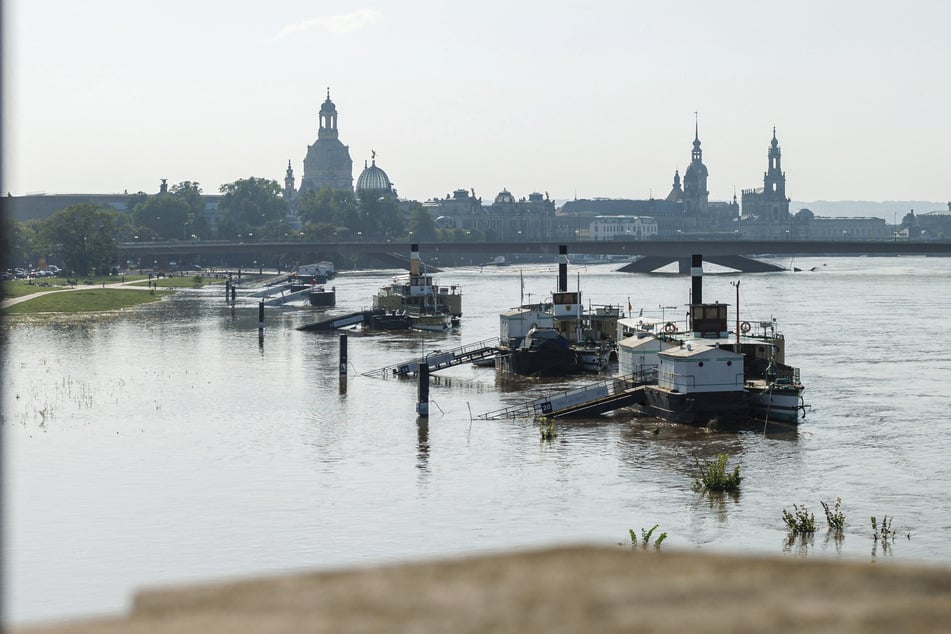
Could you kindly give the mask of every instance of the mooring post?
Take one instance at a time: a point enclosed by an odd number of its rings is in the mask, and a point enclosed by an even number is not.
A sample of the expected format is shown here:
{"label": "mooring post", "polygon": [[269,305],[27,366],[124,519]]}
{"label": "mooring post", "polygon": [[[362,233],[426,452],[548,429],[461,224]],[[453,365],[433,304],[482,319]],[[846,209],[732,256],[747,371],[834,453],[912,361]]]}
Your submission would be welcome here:
{"label": "mooring post", "polygon": [[233,283],[231,286],[231,301],[232,307],[236,302],[236,287]]}
{"label": "mooring post", "polygon": [[263,336],[265,326],[264,317],[264,301],[263,299],[259,302],[258,319],[258,325],[259,335]]}
{"label": "mooring post", "polygon": [[419,362],[417,375],[418,379],[418,400],[416,409],[417,413],[420,418],[428,418],[429,412],[429,370],[427,362],[424,360]]}
{"label": "mooring post", "polygon": [[229,277],[226,281],[225,291],[225,295],[226,303],[229,299],[231,287],[231,281]]}
{"label": "mooring post", "polygon": [[347,369],[348,361],[347,357],[348,343],[348,335],[345,333],[341,333],[339,340],[339,392],[342,394],[346,393],[347,387]]}

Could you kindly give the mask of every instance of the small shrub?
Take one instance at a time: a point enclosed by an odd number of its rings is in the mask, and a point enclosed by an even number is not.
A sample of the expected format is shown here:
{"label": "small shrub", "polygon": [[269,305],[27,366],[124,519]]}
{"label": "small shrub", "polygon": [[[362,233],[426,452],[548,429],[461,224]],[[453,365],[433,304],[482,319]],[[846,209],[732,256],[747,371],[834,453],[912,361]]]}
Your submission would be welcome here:
{"label": "small shrub", "polygon": [[741,482],[740,470],[737,465],[731,474],[727,472],[727,463],[730,457],[726,454],[718,454],[714,460],[701,465],[698,459],[696,463],[700,475],[693,485],[696,490],[705,490],[717,492],[738,490]]}
{"label": "small shrub", "polygon": [[794,513],[790,513],[785,509],[783,509],[783,519],[792,534],[815,533],[815,519],[814,514],[808,512],[805,506],[801,508],[794,504]]}
{"label": "small shrub", "polygon": [[546,441],[550,441],[557,437],[557,432],[555,429],[554,424],[549,422],[541,425],[540,430],[540,435],[542,440]]}
{"label": "small shrub", "polygon": [[820,502],[824,510],[828,527],[836,532],[840,532],[844,529],[845,521],[845,517],[840,508],[841,506],[841,498],[837,496],[832,509],[823,501]]}

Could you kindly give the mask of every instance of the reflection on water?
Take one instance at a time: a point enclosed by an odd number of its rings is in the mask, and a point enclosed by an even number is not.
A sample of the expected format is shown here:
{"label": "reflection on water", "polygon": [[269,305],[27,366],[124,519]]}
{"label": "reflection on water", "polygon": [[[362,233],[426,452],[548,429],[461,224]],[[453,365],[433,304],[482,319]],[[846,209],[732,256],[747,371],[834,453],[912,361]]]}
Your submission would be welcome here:
{"label": "reflection on water", "polygon": [[[801,368],[810,410],[800,428],[700,429],[617,413],[594,420],[556,421],[557,438],[540,442],[539,426],[532,420],[481,421],[477,415],[585,383],[584,377],[549,381],[500,379],[492,368],[459,365],[432,376],[430,419],[416,417],[416,380],[364,376],[369,370],[498,335],[498,313],[518,303],[522,285],[538,299],[556,286],[556,267],[454,270],[450,277],[466,289],[465,312],[460,330],[449,333],[348,333],[348,376],[340,377],[338,335],[297,331],[315,318],[309,309],[269,309],[261,341],[256,302],[225,303],[219,289],[184,293],[139,309],[85,320],[51,317],[10,319],[5,325],[3,425],[7,492],[6,616],[16,622],[124,609],[134,589],[147,585],[567,542],[629,543],[628,530],[657,525],[668,534],[663,549],[693,548],[853,559],[949,560],[946,511],[951,505],[946,386],[951,367],[949,334],[936,329],[912,352],[896,341],[896,324],[940,323],[951,307],[946,287],[951,260],[932,258],[814,260],[818,273],[744,275],[743,307],[752,318],[776,316],[787,338],[787,359]],[[686,304],[689,280],[673,275],[627,275],[588,265],[580,278],[586,296],[596,303],[632,303],[635,310]],[[840,496],[847,519],[844,535],[831,539],[824,531],[789,542],[781,511],[795,503],[811,508]],[[724,453],[742,470],[741,492],[735,496],[711,496],[693,491],[697,463]],[[340,314],[364,307],[382,276],[347,272],[335,279]],[[732,275],[705,278],[704,298],[733,301]],[[868,517],[894,516],[897,541],[872,540]]]}

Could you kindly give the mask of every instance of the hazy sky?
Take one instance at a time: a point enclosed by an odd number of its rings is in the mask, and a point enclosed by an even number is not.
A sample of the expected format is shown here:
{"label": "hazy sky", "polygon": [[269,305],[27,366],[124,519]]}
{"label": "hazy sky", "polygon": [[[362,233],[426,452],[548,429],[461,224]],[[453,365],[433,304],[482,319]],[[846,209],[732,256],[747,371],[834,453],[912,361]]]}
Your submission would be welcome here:
{"label": "hazy sky", "polygon": [[318,110],[329,89],[339,112],[340,139],[349,147],[356,179],[373,149],[402,197],[424,200],[464,187],[489,200],[504,187],[519,197],[539,190],[554,198],[666,196],[675,171],[689,164],[696,110],[712,200],[727,200],[744,188],[761,186],[774,124],[782,148],[788,195],[797,200],[951,200],[951,3],[944,0],[775,2],[723,0],[561,2],[508,0],[371,2],[146,0],[7,0],[4,4],[4,190],[17,194],[157,191],[160,182],[198,181],[206,193],[216,193],[221,184],[252,176],[282,180],[289,159],[300,183],[307,146],[317,140]]}

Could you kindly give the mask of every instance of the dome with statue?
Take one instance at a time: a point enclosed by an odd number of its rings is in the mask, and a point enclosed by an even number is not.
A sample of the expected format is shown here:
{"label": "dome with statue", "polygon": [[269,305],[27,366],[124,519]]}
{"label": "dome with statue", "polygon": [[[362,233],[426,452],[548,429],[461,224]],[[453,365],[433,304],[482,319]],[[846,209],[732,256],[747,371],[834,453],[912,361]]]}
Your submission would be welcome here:
{"label": "dome with statue", "polygon": [[365,168],[357,179],[356,188],[357,192],[364,191],[383,191],[388,192],[392,191],[392,185],[385,171],[375,164],[375,153],[371,165],[367,166],[365,161]]}

